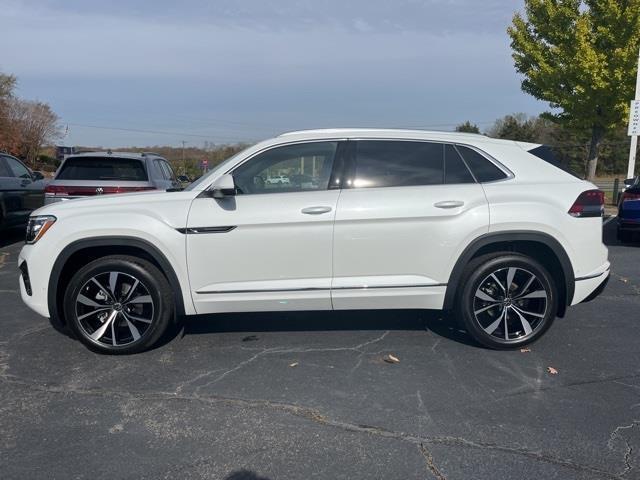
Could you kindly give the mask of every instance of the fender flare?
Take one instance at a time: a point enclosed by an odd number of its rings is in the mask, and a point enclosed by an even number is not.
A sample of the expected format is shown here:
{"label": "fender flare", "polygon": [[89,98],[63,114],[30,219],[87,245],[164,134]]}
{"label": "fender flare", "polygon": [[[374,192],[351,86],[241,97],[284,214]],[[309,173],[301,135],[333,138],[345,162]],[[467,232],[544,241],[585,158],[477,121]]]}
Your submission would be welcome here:
{"label": "fender flare", "polygon": [[[472,241],[465,249],[458,259],[450,275],[444,301],[444,309],[449,311],[453,308],[457,291],[465,268],[469,262],[480,249],[495,243],[505,243],[521,241],[540,243],[551,249],[560,263],[564,276],[564,284],[566,296],[565,301],[565,308],[571,304],[575,289],[575,274],[570,260],[564,248],[555,238],[545,233],[532,231],[508,231],[484,234]],[[564,310],[560,309],[560,316],[564,315]]]}
{"label": "fender flare", "polygon": [[47,300],[50,317],[63,324],[62,318],[58,318],[59,309],[57,303],[59,278],[65,265],[71,256],[77,252],[86,248],[122,246],[127,247],[135,247],[143,250],[155,260],[166,277],[174,293],[176,314],[180,316],[185,315],[185,310],[181,286],[177,276],[171,264],[159,249],[148,241],[133,237],[119,236],[102,236],[82,239],[72,242],[63,249],[56,259],[49,278]]}

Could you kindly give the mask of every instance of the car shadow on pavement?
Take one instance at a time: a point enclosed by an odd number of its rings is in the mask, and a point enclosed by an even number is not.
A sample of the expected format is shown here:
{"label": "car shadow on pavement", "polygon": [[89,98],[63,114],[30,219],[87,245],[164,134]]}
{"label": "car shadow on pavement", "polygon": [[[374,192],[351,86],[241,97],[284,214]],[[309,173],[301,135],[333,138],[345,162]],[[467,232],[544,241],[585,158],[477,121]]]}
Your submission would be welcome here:
{"label": "car shadow on pavement", "polygon": [[[281,332],[383,330],[430,331],[439,336],[467,345],[483,348],[458,326],[456,320],[439,311],[423,310],[347,310],[345,311],[319,311],[231,313],[193,316],[182,318],[182,335],[191,335],[236,332],[254,333],[259,332]],[[246,341],[254,340],[253,335],[247,335]]]}

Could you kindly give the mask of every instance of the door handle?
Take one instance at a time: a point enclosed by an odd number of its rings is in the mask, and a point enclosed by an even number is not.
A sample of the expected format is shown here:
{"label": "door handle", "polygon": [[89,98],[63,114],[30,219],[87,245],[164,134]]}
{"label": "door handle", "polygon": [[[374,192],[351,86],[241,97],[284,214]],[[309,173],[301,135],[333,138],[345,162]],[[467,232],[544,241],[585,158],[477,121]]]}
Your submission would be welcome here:
{"label": "door handle", "polygon": [[450,200],[448,201],[443,201],[435,203],[434,205],[436,208],[440,208],[447,209],[461,207],[464,205],[464,201]]}
{"label": "door handle", "polygon": [[333,208],[329,206],[313,206],[311,207],[307,207],[302,209],[301,211],[303,214],[316,215],[330,212]]}

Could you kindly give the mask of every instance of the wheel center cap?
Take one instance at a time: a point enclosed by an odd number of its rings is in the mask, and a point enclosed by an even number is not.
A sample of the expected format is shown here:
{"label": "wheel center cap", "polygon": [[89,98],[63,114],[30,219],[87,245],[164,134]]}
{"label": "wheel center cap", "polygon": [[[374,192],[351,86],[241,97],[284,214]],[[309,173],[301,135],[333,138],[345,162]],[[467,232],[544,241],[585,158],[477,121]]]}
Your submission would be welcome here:
{"label": "wheel center cap", "polygon": [[509,297],[508,297],[503,300],[503,304],[506,306],[510,306],[512,302],[511,298]]}
{"label": "wheel center cap", "polygon": [[122,311],[123,307],[121,303],[116,303],[113,305],[113,309],[119,312],[120,311]]}

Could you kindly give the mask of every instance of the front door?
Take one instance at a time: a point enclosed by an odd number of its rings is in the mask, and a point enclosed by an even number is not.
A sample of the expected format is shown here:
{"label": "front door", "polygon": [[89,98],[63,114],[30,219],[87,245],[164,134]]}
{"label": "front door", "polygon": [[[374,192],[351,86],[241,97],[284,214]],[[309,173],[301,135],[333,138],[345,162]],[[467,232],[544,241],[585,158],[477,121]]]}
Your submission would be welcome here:
{"label": "front door", "polygon": [[453,145],[418,141],[362,140],[348,143],[353,145],[346,188],[341,192],[334,230],[334,274],[332,297],[334,309],[401,308],[441,308],[450,271],[464,246],[472,239],[488,231],[489,210],[482,186],[477,183]]}
{"label": "front door", "polygon": [[240,311],[313,310],[331,309],[332,247],[333,224],[340,190],[331,188],[330,181],[336,157],[340,157],[338,141],[325,141],[291,144],[275,147],[257,154],[233,169],[236,195],[220,199],[202,196],[194,200],[189,214],[187,228],[187,257],[191,289],[196,311],[200,313]]}

